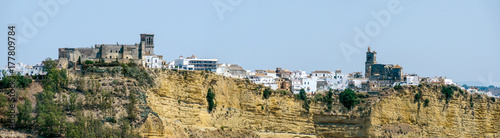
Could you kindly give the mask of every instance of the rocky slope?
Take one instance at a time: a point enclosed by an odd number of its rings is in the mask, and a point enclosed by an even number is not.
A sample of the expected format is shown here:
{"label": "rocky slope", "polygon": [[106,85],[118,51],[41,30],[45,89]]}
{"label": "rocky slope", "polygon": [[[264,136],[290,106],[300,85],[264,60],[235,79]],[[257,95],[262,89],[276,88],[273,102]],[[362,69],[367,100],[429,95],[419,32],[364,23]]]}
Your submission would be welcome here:
{"label": "rocky slope", "polygon": [[[288,137],[361,137],[396,136],[425,137],[433,136],[440,137],[499,137],[499,103],[483,96],[460,94],[457,90],[448,104],[441,91],[441,86],[407,87],[397,91],[392,89],[384,90],[384,96],[362,99],[363,102],[349,111],[335,100],[331,111],[327,111],[324,103],[318,102],[312,103],[309,112],[303,108],[303,101],[297,99],[289,93],[273,93],[269,99],[264,99],[262,95],[265,87],[251,83],[247,80],[230,78],[219,76],[209,72],[195,71],[177,71],[167,70],[156,73],[156,87],[146,90],[148,106],[159,116],[150,115],[139,129],[141,135],[149,137]],[[216,107],[210,114],[208,111],[208,103],[206,98],[209,87],[214,90]],[[415,94],[420,91],[423,95],[420,100],[414,100]],[[424,106],[424,99],[429,99],[428,105]]]}

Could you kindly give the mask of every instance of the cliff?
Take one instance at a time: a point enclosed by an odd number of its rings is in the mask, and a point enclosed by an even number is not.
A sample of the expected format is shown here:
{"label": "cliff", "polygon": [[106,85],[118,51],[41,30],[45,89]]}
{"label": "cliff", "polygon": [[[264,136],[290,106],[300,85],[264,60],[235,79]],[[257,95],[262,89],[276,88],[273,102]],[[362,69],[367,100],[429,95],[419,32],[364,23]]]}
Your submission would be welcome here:
{"label": "cliff", "polygon": [[[311,102],[310,112],[303,108],[304,102],[295,98],[291,93],[274,92],[268,99],[263,98],[265,87],[254,84],[244,79],[229,78],[202,71],[179,71],[168,70],[155,73],[156,79],[156,86],[146,90],[147,104],[158,116],[150,115],[138,130],[142,136],[153,137],[289,137],[375,137],[383,136],[436,137],[499,137],[499,102],[486,97],[468,94],[462,94],[456,90],[452,98],[447,101],[441,91],[441,86],[423,85],[419,87],[405,87],[399,90],[389,89],[383,91],[381,96],[363,98],[361,103],[349,111],[336,100],[332,106],[332,110],[327,110],[325,103],[317,102]],[[207,92],[210,87],[215,94],[215,107],[212,112],[208,112]],[[415,100],[415,95],[418,91],[422,95],[419,100]],[[428,104],[424,106],[425,99],[429,100]]]}

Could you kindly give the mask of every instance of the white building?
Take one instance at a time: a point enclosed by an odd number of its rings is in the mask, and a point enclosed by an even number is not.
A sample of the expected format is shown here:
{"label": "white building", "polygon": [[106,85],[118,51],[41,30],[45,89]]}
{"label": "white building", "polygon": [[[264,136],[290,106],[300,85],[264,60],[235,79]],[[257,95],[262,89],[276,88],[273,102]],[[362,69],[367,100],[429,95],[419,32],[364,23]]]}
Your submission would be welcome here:
{"label": "white building", "polygon": [[302,78],[302,82],[301,89],[303,89],[308,93],[313,93],[317,92],[317,79],[314,77],[305,77],[307,78]]}
{"label": "white building", "polygon": [[163,60],[162,56],[158,55],[157,55],[148,54],[144,56],[145,59],[143,61],[143,66],[147,68],[162,68],[162,64]]}
{"label": "white building", "polygon": [[274,90],[276,90],[278,89],[278,85],[275,81],[275,78],[271,77],[272,76],[267,76],[261,73],[256,73],[256,75],[250,76],[248,79],[252,82],[256,84],[263,84],[265,86],[269,87]]}
{"label": "white building", "polygon": [[247,70],[245,70],[240,66],[239,66],[236,64],[219,64],[216,70],[216,74],[225,76],[229,77],[238,78],[246,78],[247,76]]}
{"label": "white building", "polygon": [[447,85],[454,85],[454,81],[453,83],[452,79],[444,79],[444,84]]}
{"label": "white building", "polygon": [[489,91],[488,92],[482,91],[477,90],[477,89],[470,88],[466,90],[468,91],[466,92],[468,92],[472,94],[477,93],[475,94],[480,94],[485,95],[489,97],[493,97],[498,98],[500,97],[493,95],[493,93]]}
{"label": "white building", "polygon": [[368,82],[368,78],[354,78],[350,80],[350,83],[352,83],[354,87],[361,88],[362,88],[362,83],[366,83]]}
{"label": "white building", "polygon": [[319,77],[317,78],[326,77],[324,78],[328,77],[331,77],[332,75],[333,74],[329,71],[315,71],[313,72],[312,72],[310,76],[313,77]]}
{"label": "white building", "polygon": [[326,80],[331,89],[340,90],[344,90],[348,88],[349,78],[348,79],[349,74],[347,74],[341,73],[341,70],[336,70],[333,76],[326,78]]}
{"label": "white building", "polygon": [[295,79],[297,80],[301,78],[307,78],[305,77],[310,76],[305,72],[307,71],[298,70],[297,71],[293,71],[291,72],[291,76],[290,76],[292,80]]}
{"label": "white building", "polygon": [[[33,66],[22,63],[17,63],[19,64],[15,64],[14,68],[12,68],[12,69],[14,73],[15,74],[19,73],[20,75],[25,76],[43,75],[45,75],[48,73],[43,71],[43,64],[40,63],[38,64],[33,65]],[[8,76],[13,75],[9,72],[9,68],[7,67],[3,68],[5,69],[0,69],[0,80],[4,78],[4,72],[6,76]]]}
{"label": "white building", "polygon": [[266,73],[265,72],[266,76],[269,76],[273,78],[278,78],[275,70],[267,70],[265,71]]}
{"label": "white building", "polygon": [[218,60],[216,59],[200,59],[198,58],[194,55],[190,56],[192,57],[183,58],[183,56],[180,56],[179,59],[177,59],[173,61],[174,67],[169,69],[174,69],[193,70],[206,70],[215,72],[217,69]]}
{"label": "white building", "polygon": [[415,74],[411,74],[409,75],[405,75],[405,81],[406,79],[405,83],[408,85],[418,85],[420,84],[420,80],[418,76]]}

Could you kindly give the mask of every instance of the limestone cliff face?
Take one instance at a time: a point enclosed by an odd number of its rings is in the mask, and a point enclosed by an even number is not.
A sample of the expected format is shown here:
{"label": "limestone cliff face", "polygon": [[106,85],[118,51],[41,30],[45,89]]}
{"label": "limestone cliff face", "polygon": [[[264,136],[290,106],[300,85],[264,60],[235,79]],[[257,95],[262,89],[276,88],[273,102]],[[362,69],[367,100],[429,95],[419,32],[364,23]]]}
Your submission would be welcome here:
{"label": "limestone cliff face", "polygon": [[[302,108],[302,103],[290,96],[275,94],[268,99],[262,99],[262,93],[265,88],[261,86],[253,84],[242,79],[234,79],[221,76],[206,72],[198,71],[165,71],[157,74],[157,87],[151,89],[147,92],[148,100],[148,105],[159,115],[159,119],[152,119],[147,121],[140,130],[142,134],[146,136],[171,137],[183,137],[193,135],[193,133],[183,128],[194,128],[203,131],[216,131],[225,130],[225,133],[233,133],[237,132],[243,135],[253,134],[255,132],[260,132],[264,135],[279,133],[285,137],[302,134],[308,134],[314,137],[315,130],[312,116]],[[212,113],[207,112],[208,104],[206,97],[209,88],[212,88],[215,93],[215,99],[216,107]]]}
{"label": "limestone cliff face", "polygon": [[[431,86],[429,87],[420,87],[408,88],[401,90],[397,94],[385,97],[371,107],[370,121],[367,123],[371,126],[368,130],[370,136],[404,136],[427,137],[431,136],[444,137],[500,137],[500,108],[498,99],[493,100],[482,95],[462,94],[456,91],[452,99],[447,103],[444,95],[440,92],[441,86]],[[414,96],[419,90],[423,94],[422,99],[429,99],[428,107],[423,107],[424,100],[420,100],[420,108],[418,102],[415,103]]]}
{"label": "limestone cliff face", "polygon": [[[272,94],[269,99],[263,99],[262,94],[265,88],[242,79],[229,78],[202,71],[174,71],[168,70],[156,73],[156,87],[147,90],[147,103],[158,116],[151,115],[139,129],[141,135],[149,137],[285,137],[364,137],[395,136],[426,137],[430,136],[445,137],[499,137],[500,125],[500,107],[498,101],[492,102],[490,98],[472,96],[473,107],[471,107],[470,95],[459,94],[455,93],[454,98],[447,104],[437,86],[407,88],[397,91],[391,89],[386,92],[393,93],[387,96],[364,98],[362,103],[350,110],[345,109],[338,101],[334,103],[332,110],[327,112],[323,103],[312,103],[309,113],[302,107],[303,101],[297,100],[291,95],[276,93]],[[212,113],[207,112],[208,104],[206,97],[209,88],[214,89],[216,107]],[[414,102],[414,96],[417,91],[422,91],[423,97],[420,102]],[[429,99],[429,105],[424,107],[424,99]]]}

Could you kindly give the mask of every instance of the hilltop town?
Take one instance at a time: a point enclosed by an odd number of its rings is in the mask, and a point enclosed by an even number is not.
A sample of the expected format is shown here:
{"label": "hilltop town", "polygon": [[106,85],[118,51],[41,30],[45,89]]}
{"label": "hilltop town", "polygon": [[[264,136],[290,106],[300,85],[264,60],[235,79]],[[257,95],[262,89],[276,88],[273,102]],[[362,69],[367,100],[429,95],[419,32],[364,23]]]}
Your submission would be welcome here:
{"label": "hilltop town", "polygon": [[[139,43],[131,44],[97,44],[91,47],[71,48],[60,48],[57,60],[48,58],[38,64],[32,65],[17,63],[11,75],[3,69],[0,78],[0,137],[7,137],[145,137],[340,137],[444,137],[451,136],[466,137],[499,136],[497,128],[500,103],[492,92],[495,88],[460,86],[451,79],[444,77],[426,77],[405,73],[402,66],[398,64],[385,64],[377,62],[377,52],[368,47],[366,54],[365,72],[344,72],[340,70],[319,70],[308,72],[301,70],[294,71],[279,67],[273,69],[247,70],[236,64],[219,63],[218,59],[199,58],[194,55],[167,61],[154,48],[154,34],[141,34]],[[6,101],[10,91],[15,91],[19,100],[15,102]],[[15,105],[17,110],[13,113],[8,110],[9,104]],[[2,127],[13,124],[18,127],[5,129]]]}
{"label": "hilltop town", "polygon": [[[237,64],[219,63],[218,59],[214,59],[199,58],[193,54],[192,56],[185,57],[181,55],[179,58],[168,62],[164,60],[162,55],[155,54],[154,38],[154,34],[140,34],[140,39],[139,43],[131,44],[96,44],[92,47],[70,48],[59,48],[59,53],[57,61],[58,67],[78,71],[85,71],[89,66],[101,68],[107,68],[111,66],[117,66],[121,63],[134,63],[145,68],[158,69],[185,70],[201,70],[210,71],[223,76],[235,78],[247,79],[256,84],[261,84],[275,90],[285,90],[298,94],[300,90],[304,90],[310,97],[317,93],[323,93],[331,90],[329,89],[342,91],[346,89],[351,89],[357,92],[363,92],[375,95],[384,88],[393,87],[399,85],[418,85],[421,83],[451,85],[459,87],[472,93],[484,94],[491,97],[498,97],[500,93],[496,93],[496,95],[489,91],[483,91],[475,87],[462,87],[449,78],[443,77],[422,77],[415,74],[403,73],[403,67],[397,64],[382,64],[377,62],[377,52],[368,47],[366,54],[365,72],[354,72],[346,73],[339,69],[335,70],[319,70],[308,72],[301,70],[289,70],[284,68],[278,67],[274,69],[246,70]],[[20,63],[14,68],[14,72],[29,76],[46,75],[42,68],[44,63],[37,64],[32,66]],[[0,73],[0,81],[4,74]]]}

